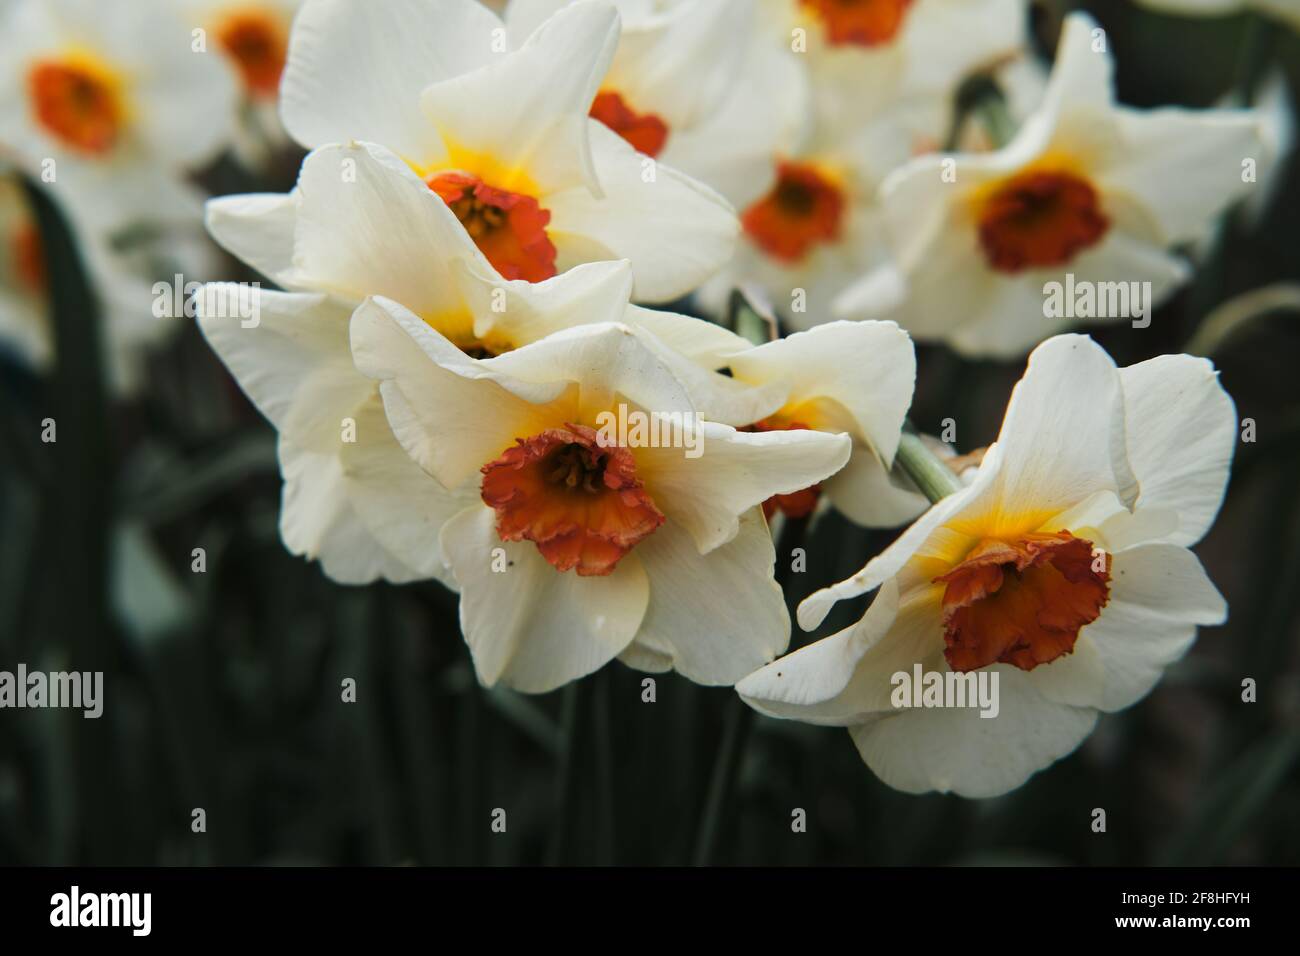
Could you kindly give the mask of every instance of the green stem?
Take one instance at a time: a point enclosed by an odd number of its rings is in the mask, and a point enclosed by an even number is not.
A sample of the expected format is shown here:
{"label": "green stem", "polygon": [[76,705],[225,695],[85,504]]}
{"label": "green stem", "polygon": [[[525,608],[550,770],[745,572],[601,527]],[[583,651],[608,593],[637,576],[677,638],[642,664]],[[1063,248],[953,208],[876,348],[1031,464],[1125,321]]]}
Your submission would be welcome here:
{"label": "green stem", "polygon": [[919,434],[910,430],[904,430],[894,462],[928,499],[933,504],[963,488],[959,478],[938,456],[927,447]]}
{"label": "green stem", "polygon": [[57,597],[48,596],[56,629],[53,642],[64,649],[71,669],[107,673],[109,693],[104,720],[71,721],[76,776],[69,782],[77,808],[76,819],[85,839],[80,860],[82,864],[129,863],[138,858],[131,841],[132,821],[113,816],[115,809],[124,805],[115,733],[121,730],[113,705],[113,680],[120,661],[109,609],[109,549],[115,474],[102,343],[102,325],[97,299],[75,233],[49,193],[34,182],[26,184],[26,193],[38,225],[45,254],[49,304],[55,356],[51,395],[58,440],[45,447],[53,478],[44,489],[44,527],[50,529],[55,542]]}

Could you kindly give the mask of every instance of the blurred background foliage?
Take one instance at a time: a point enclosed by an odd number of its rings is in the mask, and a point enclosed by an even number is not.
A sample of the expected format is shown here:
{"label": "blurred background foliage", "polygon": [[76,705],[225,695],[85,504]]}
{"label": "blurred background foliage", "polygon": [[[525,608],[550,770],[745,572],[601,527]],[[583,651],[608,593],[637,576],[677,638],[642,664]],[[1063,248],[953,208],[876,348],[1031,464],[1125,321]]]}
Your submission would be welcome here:
{"label": "blurred background foliage", "polygon": [[[65,709],[0,713],[0,864],[532,864],[541,862],[667,864],[689,862],[718,748],[735,694],[660,674],[654,704],[642,701],[642,675],[616,664],[576,686],[538,698],[478,687],[457,627],[455,597],[436,585],[341,587],[283,549],[277,530],[279,483],[272,430],[253,410],[193,326],[151,360],[147,389],[126,404],[109,404],[94,361],[69,359],[43,381],[0,357],[0,668],[104,670],[107,704],[99,721]],[[1139,706],[1108,716],[1079,750],[1006,797],[985,801],[896,793],[872,778],[843,731],[757,718],[717,835],[716,862],[751,864],[1293,864],[1300,860],[1300,391],[1300,324],[1281,315],[1256,319],[1216,346],[1213,356],[1241,416],[1257,422],[1257,441],[1240,445],[1224,510],[1198,552],[1232,607],[1227,625],[1204,630],[1193,650]],[[1300,101],[1300,37],[1250,15],[1204,20],[1159,17],[1122,0],[1086,4],[1115,38],[1120,98],[1130,104],[1207,106],[1281,68],[1293,102]],[[1150,328],[1100,327],[1093,333],[1121,365],[1186,348],[1208,313],[1237,295],[1280,282],[1300,282],[1300,153],[1290,153],[1267,205],[1233,214],[1190,285],[1158,311]],[[962,452],[990,443],[1023,363],[971,362],[922,346],[914,421],[930,433],[953,417]],[[855,528],[829,513],[809,529],[807,573],[790,575],[791,605],[822,584],[851,574],[892,537]],[[95,327],[71,243],[51,241],[46,209],[47,247],[69,327],[56,330],[61,342],[94,343]],[[288,157],[272,183],[254,183],[232,162],[209,170],[203,184],[216,193],[289,188],[298,157]],[[817,636],[794,631],[793,647],[845,625],[862,613],[865,599],[840,606]],[[57,418],[59,442],[40,444],[39,421]],[[1057,11],[1039,17],[1039,39],[1055,37]],[[1258,681],[1258,703],[1241,702],[1243,678]],[[507,833],[490,832],[493,808],[507,811]],[[1091,812],[1107,810],[1107,833],[1092,833]],[[791,832],[793,809],[807,811],[807,833]],[[357,702],[341,702],[343,679],[356,679]],[[193,809],[205,809],[207,833],[191,832]],[[206,571],[193,573],[193,549],[205,549]],[[229,261],[230,278],[254,278]]]}

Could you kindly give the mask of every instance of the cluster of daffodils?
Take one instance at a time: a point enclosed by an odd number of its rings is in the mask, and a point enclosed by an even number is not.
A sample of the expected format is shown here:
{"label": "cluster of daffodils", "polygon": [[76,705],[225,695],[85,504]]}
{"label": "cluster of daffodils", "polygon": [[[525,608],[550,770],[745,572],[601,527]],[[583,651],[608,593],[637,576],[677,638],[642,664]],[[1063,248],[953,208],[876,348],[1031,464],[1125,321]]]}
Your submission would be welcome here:
{"label": "cluster of daffodils", "polygon": [[[1235,412],[1207,361],[1170,355],[1120,370],[1088,337],[1051,335],[1073,322],[1043,308],[1048,285],[1131,283],[1147,288],[1143,315],[1189,278],[1188,250],[1255,181],[1243,172],[1273,159],[1260,115],[1251,111],[1134,110],[1115,104],[1108,36],[1083,14],[1067,17],[1049,77],[1028,52],[1026,0],[267,0],[130,0],[105,18],[99,0],[6,0],[0,9],[0,339],[39,365],[51,361],[45,264],[23,181],[52,187],[78,234],[105,307],[109,343],[130,347],[159,328],[143,295],[199,209],[194,175],[225,153],[250,167],[291,142],[307,152],[292,191],[215,197],[202,213],[210,238],[264,278],[264,284],[206,283],[191,300],[202,334],[278,434],[283,542],[339,583],[438,581],[459,595],[461,626],[480,682],[545,693],[613,662],[729,687],[765,715],[848,727],[867,765],[893,787],[986,796],[1006,792],[1083,741],[1101,714],[1134,704],[1226,607],[1189,549],[1211,526],[1224,491],[1236,432]],[[907,423],[917,373],[912,339],[941,341],[967,354],[1031,358],[996,443],[962,470]],[[814,630],[838,600],[876,592],[859,623],[784,657],[792,635],[773,533],[833,512],[865,528],[907,528],[856,575],[807,599],[797,619]],[[948,683],[995,676],[1001,701],[986,711],[899,701],[896,676],[917,673]],[[726,319],[738,298],[775,315],[771,336],[739,335]],[[1000,94],[975,123],[967,96],[973,76]]]}

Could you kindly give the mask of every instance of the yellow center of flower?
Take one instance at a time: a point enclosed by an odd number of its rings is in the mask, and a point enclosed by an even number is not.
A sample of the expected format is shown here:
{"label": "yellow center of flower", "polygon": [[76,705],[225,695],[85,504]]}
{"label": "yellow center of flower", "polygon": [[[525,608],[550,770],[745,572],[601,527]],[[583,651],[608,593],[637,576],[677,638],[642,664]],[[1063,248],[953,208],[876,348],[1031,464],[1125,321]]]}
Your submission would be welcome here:
{"label": "yellow center of flower", "polygon": [[287,59],[289,38],[288,26],[280,17],[265,9],[251,6],[232,9],[220,18],[214,30],[217,41],[236,66],[249,93],[256,96],[273,97],[277,95],[280,81]]}
{"label": "yellow center of flower", "polygon": [[832,45],[849,45],[872,47],[886,44],[893,40],[901,29],[913,0],[800,0],[801,5],[818,16],[825,26],[828,42]]}
{"label": "yellow center of flower", "polygon": [[557,275],[555,263],[557,252],[546,231],[552,215],[531,196],[490,186],[477,176],[461,171],[440,171],[427,177],[426,182],[451,208],[483,254],[505,279],[539,282]]}
{"label": "yellow center of flower", "polygon": [[1027,671],[1073,651],[1080,629],[1098,618],[1109,597],[1110,556],[1094,552],[1093,543],[1064,531],[1053,533],[1029,533],[1013,540],[983,539],[953,568],[933,581],[944,584],[943,613],[946,660],[954,671],[965,672],[996,663],[1008,663]]}
{"label": "yellow center of flower", "polygon": [[1111,223],[1101,208],[1097,191],[1087,179],[1070,171],[1047,169],[1030,169],[1000,182],[981,194],[977,211],[979,241],[989,265],[997,271],[1014,273],[1029,269],[1064,265],[1080,252],[1100,242]]}
{"label": "yellow center of flower", "polygon": [[619,93],[611,91],[602,91],[596,96],[589,115],[617,133],[638,151],[650,157],[657,157],[667,141],[669,130],[667,124],[658,116],[652,113],[639,113],[633,110]]}
{"label": "yellow center of flower", "polygon": [[813,164],[784,161],[779,164],[777,182],[770,192],[747,209],[742,216],[742,224],[750,239],[770,256],[788,264],[794,264],[806,257],[816,245],[836,241],[840,236],[846,208],[845,193],[830,177]]}
{"label": "yellow center of flower", "polygon": [[126,111],[120,91],[120,81],[112,70],[90,56],[73,54],[66,57],[38,61],[28,69],[27,88],[30,104],[36,123],[68,149],[90,156],[98,156],[109,152],[120,140],[126,121]]}
{"label": "yellow center of flower", "polygon": [[603,576],[612,573],[621,558],[666,520],[637,477],[635,459],[626,447],[602,444],[598,432],[586,426],[568,423],[516,441],[516,445],[482,468],[481,499],[497,513],[497,534],[505,541],[532,540],[544,558],[559,571],[575,570],[581,576]]}

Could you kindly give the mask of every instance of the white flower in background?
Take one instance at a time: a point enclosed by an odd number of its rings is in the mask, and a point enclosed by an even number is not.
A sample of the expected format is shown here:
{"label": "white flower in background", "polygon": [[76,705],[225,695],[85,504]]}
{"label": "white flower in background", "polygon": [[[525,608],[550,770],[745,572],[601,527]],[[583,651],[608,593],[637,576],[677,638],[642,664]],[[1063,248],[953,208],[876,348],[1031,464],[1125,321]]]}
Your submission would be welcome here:
{"label": "white flower in background", "polygon": [[728,359],[735,380],[748,385],[781,388],[782,403],[778,409],[750,427],[756,432],[808,429],[849,435],[853,441],[853,453],[845,467],[823,483],[765,501],[769,517],[778,510],[791,518],[810,515],[823,494],[833,506],[854,521],[868,527],[894,527],[916,516],[928,507],[925,497],[892,481],[890,472],[906,414],[911,404],[915,377],[915,358],[909,337],[892,322],[840,322],[820,326],[748,350]]}
{"label": "white flower in background", "polygon": [[[1222,623],[1227,607],[1189,548],[1206,533],[1220,506],[1236,439],[1236,411],[1207,360],[1167,355],[1120,370],[1087,336],[1057,336],[1038,347],[1011,398],[998,442],[988,450],[971,484],[942,500],[852,578],[812,595],[799,608],[801,626],[815,628],[837,601],[880,589],[860,622],[775,662],[742,681],[736,688],[751,705],[768,715],[848,727],[865,762],[885,783],[907,792],[950,791],[971,797],[1004,794],[1079,745],[1102,712],[1115,712],[1141,699],[1194,641],[1197,626]],[[927,674],[965,674],[990,669],[999,677],[998,713],[990,719],[971,707],[895,708],[893,675],[918,666]]]}
{"label": "white flower in background", "polygon": [[275,102],[278,97],[281,77],[287,61],[290,32],[294,16],[303,0],[177,0],[184,12],[187,25],[205,31],[206,38],[237,72],[245,100]]}
{"label": "white flower in background", "polygon": [[806,329],[831,319],[833,301],[862,275],[886,263],[877,190],[888,174],[918,154],[939,149],[950,127],[954,93],[967,74],[1017,57],[1025,41],[1023,0],[914,0],[840,4],[772,0],[767,6],[769,21],[786,43],[806,43],[806,52],[788,52],[789,59],[804,70],[809,89],[804,106],[806,120],[800,138],[783,137],[785,145],[769,156],[771,188],[741,211],[743,233],[733,263],[702,292],[708,309],[720,312],[732,287],[749,281],[758,285],[792,327]]}
{"label": "white flower in background", "polygon": [[[761,27],[756,4],[748,0],[613,0],[623,24],[615,56],[590,108],[590,115],[623,137],[640,152],[708,184],[737,206],[745,206],[768,191],[775,175],[771,157],[792,145],[809,118],[803,71],[782,43]],[[504,19],[512,45],[521,45],[534,30],[572,0],[511,0]]]}
{"label": "white flower in background", "polygon": [[[175,274],[208,275],[214,267],[210,246],[198,236],[172,235],[164,255],[158,251],[156,239],[132,244],[130,250],[115,248],[103,233],[78,219],[76,206],[60,206],[68,227],[73,231],[100,310],[100,328],[108,385],[116,395],[132,394],[141,385],[148,349],[179,328],[177,304],[168,299],[168,315],[156,316],[154,281],[163,279],[170,287]],[[54,332],[50,314],[47,263],[39,227],[16,172],[0,168],[0,349],[12,353],[21,363],[40,373],[48,371],[55,359]]]}
{"label": "white flower in background", "polygon": [[280,434],[280,458],[286,484],[281,519],[281,535],[291,552],[320,560],[328,575],[347,584],[383,577],[396,581],[447,576],[435,543],[441,523],[461,506],[407,458],[385,425],[375,383],[355,371],[348,345],[347,322],[355,306],[372,294],[402,302],[468,355],[483,357],[508,351],[562,328],[619,318],[652,333],[660,353],[673,356],[696,396],[716,403],[728,421],[745,422],[773,408],[764,394],[708,372],[747,343],[726,330],[697,319],[627,306],[632,276],[627,262],[588,263],[541,283],[502,280],[464,230],[455,213],[398,157],[370,143],[320,148],[305,159],[297,189],[288,195],[227,196],[209,202],[208,226],[219,243],[288,291],[256,293],[260,322],[249,328],[238,304],[248,291],[221,285],[199,297],[200,324],[210,343]]}
{"label": "white flower in background", "polygon": [[110,16],[99,0],[17,0],[0,11],[0,145],[29,173],[53,184],[83,219],[98,221],[113,229],[129,221],[188,213],[197,218],[198,204],[180,175],[211,160],[228,140],[235,96],[234,82],[221,62],[192,50],[192,38],[171,0],[143,0],[115,5]]}
{"label": "white flower in background", "polygon": [[819,124],[854,127],[905,100],[933,115],[940,123],[948,114],[950,96],[966,75],[994,67],[1019,54],[1024,44],[1027,8],[1024,0],[761,0],[770,26],[811,73]]}
{"label": "white flower in background", "polygon": [[513,51],[505,28],[495,14],[471,0],[407,0],[365,5],[335,0],[308,0],[295,24],[282,91],[282,115],[288,131],[307,147],[356,139],[380,144],[394,151],[457,213],[465,229],[504,278],[540,281],[583,262],[626,258],[632,262],[639,301],[665,301],[689,292],[719,268],[730,255],[739,225],[727,202],[705,186],[637,152],[616,133],[587,115],[619,42],[619,16],[610,4],[582,0],[559,11]]}
{"label": "white flower in background", "polygon": [[1251,10],[1274,18],[1296,29],[1300,29],[1300,4],[1293,0],[1133,0],[1137,4],[1162,13],[1187,16],[1225,16]]}
{"label": "white flower in background", "polygon": [[[592,672],[617,657],[638,668],[676,670],[700,684],[730,684],[782,651],[789,640],[789,622],[780,588],[773,579],[774,547],[759,505],[772,495],[797,491],[835,473],[850,456],[849,436],[806,431],[747,433],[703,419],[673,371],[628,326],[611,324],[574,328],[487,360],[472,360],[418,317],[395,303],[372,299],[353,317],[352,348],[359,369],[379,380],[389,422],[406,451],[445,487],[471,492],[477,499],[443,527],[440,544],[461,592],[461,624],[481,682],[541,693]],[[615,419],[631,424],[625,432],[614,428]]]}
{"label": "white flower in background", "polygon": [[[1190,275],[1186,262],[1165,250],[1205,235],[1225,206],[1251,189],[1243,166],[1266,152],[1258,116],[1245,111],[1133,110],[1114,104],[1108,38],[1083,14],[1067,18],[1044,104],[1005,148],[989,154],[920,157],[890,176],[881,189],[893,264],[868,276],[834,305],[843,317],[893,317],[918,340],[942,339],[967,354],[1010,356],[1026,350],[1047,333],[1072,323],[1070,318],[1046,315],[1047,283],[1067,281],[1104,291],[1110,283],[1151,283],[1148,306],[1157,304]],[[1131,305],[1127,313],[1079,315],[1079,322],[1137,318]]]}
{"label": "white flower in background", "polygon": [[209,51],[221,56],[236,75],[242,93],[234,147],[248,165],[256,165],[268,148],[287,145],[287,137],[278,120],[278,100],[281,77],[287,61],[290,33],[294,16],[303,0],[176,0],[191,30],[202,30]]}

